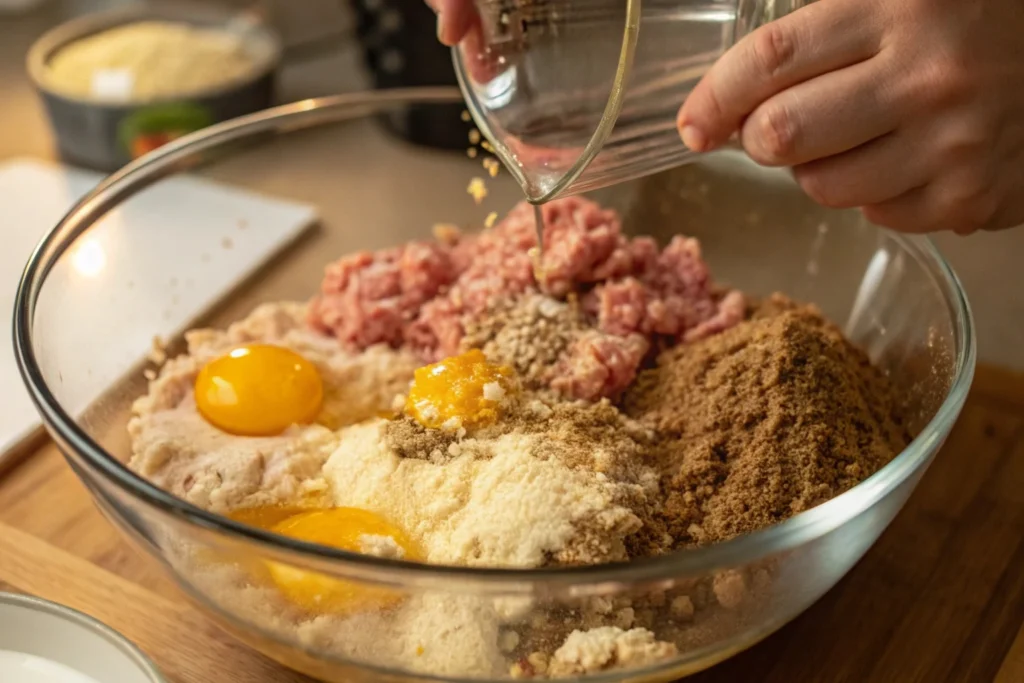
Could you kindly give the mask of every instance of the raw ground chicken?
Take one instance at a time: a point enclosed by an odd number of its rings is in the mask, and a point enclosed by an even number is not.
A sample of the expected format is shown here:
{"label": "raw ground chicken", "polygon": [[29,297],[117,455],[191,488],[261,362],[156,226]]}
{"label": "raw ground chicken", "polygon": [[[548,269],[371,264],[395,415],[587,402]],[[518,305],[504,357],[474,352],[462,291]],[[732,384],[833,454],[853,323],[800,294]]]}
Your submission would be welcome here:
{"label": "raw ground chicken", "polygon": [[560,379],[554,386],[568,395],[588,399],[616,396],[628,386],[647,353],[655,346],[697,339],[730,327],[743,317],[744,299],[739,292],[716,293],[697,241],[677,235],[662,251],[651,237],[625,238],[618,214],[584,198],[572,197],[544,205],[545,241],[540,269],[545,281],[537,283],[529,250],[536,246],[533,207],[523,201],[501,221],[479,235],[467,236],[451,232],[432,242],[413,242],[398,248],[349,255],[328,266],[319,296],[310,304],[310,325],[336,337],[342,344],[360,349],[379,343],[411,349],[427,362],[457,354],[468,326],[509,299],[539,292],[561,299],[575,291],[593,329],[578,336],[560,361]]}

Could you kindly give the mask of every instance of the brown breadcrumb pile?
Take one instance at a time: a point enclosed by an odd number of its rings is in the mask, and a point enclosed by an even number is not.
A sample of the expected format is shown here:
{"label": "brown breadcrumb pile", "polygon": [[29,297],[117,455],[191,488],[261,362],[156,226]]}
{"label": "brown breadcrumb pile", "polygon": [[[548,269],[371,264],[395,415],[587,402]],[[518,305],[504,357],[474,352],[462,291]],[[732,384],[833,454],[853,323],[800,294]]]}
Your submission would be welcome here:
{"label": "brown breadcrumb pile", "polygon": [[660,444],[652,458],[661,471],[666,497],[662,518],[677,547],[711,544],[773,525],[842,493],[887,464],[911,439],[899,416],[894,391],[886,376],[813,307],[797,305],[776,295],[751,318],[726,332],[663,352],[656,368],[643,372],[624,400],[627,413],[660,433]]}

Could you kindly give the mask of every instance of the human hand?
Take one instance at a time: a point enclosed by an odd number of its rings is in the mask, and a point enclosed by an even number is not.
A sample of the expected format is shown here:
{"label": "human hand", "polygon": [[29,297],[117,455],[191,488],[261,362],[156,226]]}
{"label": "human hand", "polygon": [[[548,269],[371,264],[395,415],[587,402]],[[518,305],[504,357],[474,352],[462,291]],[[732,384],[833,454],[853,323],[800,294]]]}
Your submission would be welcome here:
{"label": "human hand", "polygon": [[469,30],[473,22],[474,8],[471,0],[426,0],[427,4],[437,13],[437,37],[444,44],[451,47],[459,43]]}
{"label": "human hand", "polygon": [[798,182],[815,201],[829,207],[859,207],[871,222],[908,232],[951,230],[962,233],[1024,224],[1024,23],[1024,4],[1019,0],[822,0],[756,30],[723,55],[693,91],[679,112],[678,123],[685,144],[699,152],[722,146],[735,132],[750,157],[765,166],[791,166]]}

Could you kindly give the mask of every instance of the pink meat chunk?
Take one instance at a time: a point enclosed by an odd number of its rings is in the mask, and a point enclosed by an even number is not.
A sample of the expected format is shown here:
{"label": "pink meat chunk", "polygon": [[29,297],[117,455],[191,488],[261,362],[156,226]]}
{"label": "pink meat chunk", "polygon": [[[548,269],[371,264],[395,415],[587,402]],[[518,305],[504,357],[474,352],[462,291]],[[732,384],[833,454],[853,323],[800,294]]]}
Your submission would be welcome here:
{"label": "pink meat chunk", "polygon": [[580,336],[561,360],[551,386],[572,396],[592,400],[620,393],[632,380],[656,337],[662,343],[694,340],[728,328],[743,318],[745,303],[739,291],[716,296],[697,240],[677,235],[661,252],[652,238],[625,238],[618,214],[582,197],[569,197],[542,206],[545,228],[542,262],[543,283],[537,284],[529,251],[537,244],[532,206],[522,201],[495,227],[469,239],[453,234],[435,243],[415,242],[399,248],[347,256],[327,268],[320,295],[310,305],[309,324],[358,349],[378,343],[409,347],[429,362],[458,353],[466,322],[528,292],[541,291],[555,297],[582,291],[584,310],[593,318],[596,329]]}
{"label": "pink meat chunk", "polygon": [[435,296],[458,275],[452,255],[453,247],[433,243],[413,242],[403,246],[374,253],[361,252],[344,257],[327,267],[319,296],[310,303],[308,319],[311,326],[334,336],[344,344],[360,348],[382,343],[397,347],[404,343],[403,333],[406,324],[420,313],[421,307]]}
{"label": "pink meat chunk", "polygon": [[556,367],[551,387],[574,398],[595,401],[605,397],[616,397],[631,384],[643,359],[651,345],[643,336],[636,334],[621,337],[592,330],[582,335],[575,341]]}

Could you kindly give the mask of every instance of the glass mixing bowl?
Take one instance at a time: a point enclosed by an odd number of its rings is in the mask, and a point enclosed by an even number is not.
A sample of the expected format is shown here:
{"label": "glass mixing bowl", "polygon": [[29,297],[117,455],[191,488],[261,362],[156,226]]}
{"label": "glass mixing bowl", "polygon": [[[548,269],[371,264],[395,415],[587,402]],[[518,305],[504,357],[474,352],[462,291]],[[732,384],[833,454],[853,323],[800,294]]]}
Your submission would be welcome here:
{"label": "glass mixing bowl", "polygon": [[[825,211],[806,200],[785,172],[761,169],[738,155],[708,156],[704,162],[609,191],[597,198],[622,210],[628,231],[649,233],[663,239],[678,231],[697,236],[718,279],[759,295],[778,290],[821,306],[890,373],[904,399],[917,438],[887,467],[847,493],[774,527],[722,544],[643,561],[601,566],[527,571],[430,566],[359,555],[289,539],[227,519],[179,500],[126,468],[130,448],[125,428],[130,401],[145,392],[146,354],[155,331],[131,314],[187,283],[201,256],[143,229],[132,210],[140,194],[178,174],[192,174],[316,205],[320,227],[281,255],[196,324],[223,326],[266,300],[304,300],[316,291],[324,265],[346,252],[427,236],[434,222],[479,225],[490,210],[506,211],[519,197],[517,185],[505,175],[489,180],[490,194],[480,207],[466,195],[467,179],[480,174],[479,159],[405,145],[381,133],[374,119],[458,101],[455,89],[428,89],[333,97],[296,103],[214,126],[169,145],[112,176],[74,208],[38,247],[27,266],[17,297],[14,331],[17,357],[27,386],[52,436],[107,518],[164,568],[204,611],[250,645],[293,668],[329,681],[431,681],[494,680],[543,672],[543,658],[528,656],[535,644],[571,628],[607,623],[625,626],[666,608],[674,617],[656,635],[679,643],[679,655],[656,665],[598,673],[585,680],[665,681],[701,670],[757,642],[799,614],[837,582],[872,545],[906,501],[951,429],[966,397],[975,361],[971,315],[955,274],[927,239],[894,234],[866,224],[856,211]],[[330,575],[369,591],[387,591],[387,609],[338,617],[297,614],[267,582],[267,562]],[[79,398],[112,334],[138,341],[138,366],[97,400],[82,406]],[[131,261],[158,244],[182,275],[171,283],[143,273],[127,288],[103,274]],[[119,238],[106,246],[105,267],[74,270],[96,226],[115,220]],[[83,297],[110,305],[81,314]],[[239,224],[235,242],[246,240],[245,226]]]}

